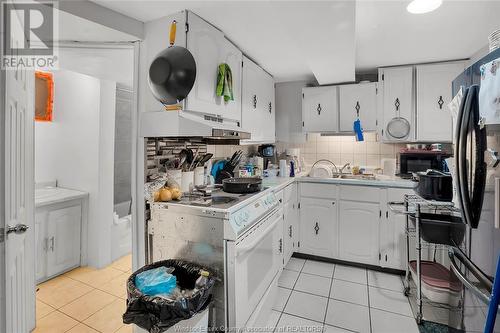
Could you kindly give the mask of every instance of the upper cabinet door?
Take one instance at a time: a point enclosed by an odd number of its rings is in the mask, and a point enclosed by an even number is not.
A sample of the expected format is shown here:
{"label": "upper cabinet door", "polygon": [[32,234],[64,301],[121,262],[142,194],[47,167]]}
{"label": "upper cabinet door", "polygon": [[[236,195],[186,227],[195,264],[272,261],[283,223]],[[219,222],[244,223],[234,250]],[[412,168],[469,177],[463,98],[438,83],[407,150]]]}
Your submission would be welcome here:
{"label": "upper cabinet door", "polygon": [[261,92],[262,69],[252,61],[245,57],[243,57],[242,86],[242,121],[241,125],[243,130],[251,133],[251,137],[250,141],[254,142],[263,140],[264,136],[264,130],[262,124],[262,120],[264,116],[264,108],[265,100],[262,95]]}
{"label": "upper cabinet door", "polygon": [[264,99],[264,108],[263,112],[264,116],[263,121],[259,124],[264,128],[263,135],[263,142],[268,143],[274,143],[276,139],[275,122],[276,113],[275,110],[275,94],[274,81],[273,77],[263,70],[262,69],[263,79],[262,89],[263,89],[262,95]]}
{"label": "upper cabinet door", "polygon": [[440,142],[452,142],[452,120],[448,105],[452,98],[452,82],[464,69],[464,62],[457,63],[451,63],[424,65],[416,66],[417,86],[417,116],[416,137],[417,141]]}
{"label": "upper cabinet door", "polygon": [[[241,121],[241,69],[242,53],[230,42],[225,38],[223,33],[196,15],[189,13],[188,16],[189,30],[187,34],[187,47],[195,59],[197,70],[195,83],[186,101],[186,110],[219,115],[229,119]],[[233,89],[234,101],[225,102],[223,97],[216,96],[217,76],[218,66],[225,61],[231,68],[233,76]]]}
{"label": "upper cabinet door", "polygon": [[377,83],[363,83],[361,84],[356,84],[340,86],[339,92],[340,106],[339,110],[340,118],[339,128],[341,132],[353,132],[353,123],[358,118],[360,119],[362,128],[366,131],[376,131],[377,111],[377,98],[376,100],[377,87]]}
{"label": "upper cabinet door", "polygon": [[[413,89],[413,67],[410,66],[406,67],[384,68],[379,70],[379,78],[383,83],[382,119],[380,131],[384,141],[401,142],[406,142],[414,140],[414,129],[413,118],[414,112]],[[398,138],[391,135],[387,129],[388,125],[394,117],[400,117],[406,119],[410,125],[410,130],[408,135],[402,138]]]}
{"label": "upper cabinet door", "polygon": [[338,116],[338,108],[337,87],[333,86],[327,86],[325,87],[311,87],[303,88],[302,92],[303,94],[302,110],[303,118],[303,126],[304,132],[338,132],[338,124],[337,120]]}

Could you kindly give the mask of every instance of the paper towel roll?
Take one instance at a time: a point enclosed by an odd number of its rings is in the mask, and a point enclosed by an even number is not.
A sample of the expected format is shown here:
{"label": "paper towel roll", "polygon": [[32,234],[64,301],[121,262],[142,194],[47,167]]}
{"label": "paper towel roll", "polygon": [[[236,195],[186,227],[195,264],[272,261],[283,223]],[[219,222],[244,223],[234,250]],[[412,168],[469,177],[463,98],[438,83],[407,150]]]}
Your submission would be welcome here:
{"label": "paper towel roll", "polygon": [[288,173],[287,162],[286,160],[280,160],[279,163],[279,167],[280,171],[279,173],[280,177],[288,177]]}

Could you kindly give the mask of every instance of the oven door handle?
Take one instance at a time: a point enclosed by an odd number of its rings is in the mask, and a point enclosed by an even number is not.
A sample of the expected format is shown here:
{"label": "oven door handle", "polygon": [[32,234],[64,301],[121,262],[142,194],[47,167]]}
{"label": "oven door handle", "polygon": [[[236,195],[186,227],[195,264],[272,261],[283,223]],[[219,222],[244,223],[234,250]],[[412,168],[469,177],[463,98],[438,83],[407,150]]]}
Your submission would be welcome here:
{"label": "oven door handle", "polygon": [[460,262],[490,291],[492,287],[492,282],[482,273],[480,269],[471,262],[459,248],[454,247],[450,247],[448,251],[448,255],[450,259],[451,267],[453,271],[457,277],[466,287],[468,289],[485,303],[489,304],[490,300],[490,296],[484,293],[466,278],[457,264],[456,259]]}
{"label": "oven door handle", "polygon": [[268,233],[272,230],[281,219],[281,217],[277,217],[271,224],[264,231],[260,231],[261,235],[257,238],[252,241],[248,244],[243,245],[239,244],[236,247],[236,256],[239,256],[247,252],[253,248],[265,237],[266,237]]}

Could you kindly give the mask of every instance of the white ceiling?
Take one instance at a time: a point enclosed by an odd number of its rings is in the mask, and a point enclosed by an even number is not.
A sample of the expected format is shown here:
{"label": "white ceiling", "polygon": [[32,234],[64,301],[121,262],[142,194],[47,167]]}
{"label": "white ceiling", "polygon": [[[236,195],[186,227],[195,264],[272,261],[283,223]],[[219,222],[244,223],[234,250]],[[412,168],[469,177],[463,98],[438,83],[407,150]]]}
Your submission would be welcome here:
{"label": "white ceiling", "polygon": [[487,36],[492,30],[500,28],[498,16],[500,12],[500,1],[466,1],[448,0],[435,12],[419,15],[408,14],[405,7],[410,0],[305,1],[146,1],[94,0],[100,5],[145,22],[185,9],[190,9],[219,28],[247,54],[275,76],[278,81],[284,81],[316,78],[321,84],[350,81],[354,79],[354,67],[358,71],[369,71],[381,66],[467,58],[487,44]]}

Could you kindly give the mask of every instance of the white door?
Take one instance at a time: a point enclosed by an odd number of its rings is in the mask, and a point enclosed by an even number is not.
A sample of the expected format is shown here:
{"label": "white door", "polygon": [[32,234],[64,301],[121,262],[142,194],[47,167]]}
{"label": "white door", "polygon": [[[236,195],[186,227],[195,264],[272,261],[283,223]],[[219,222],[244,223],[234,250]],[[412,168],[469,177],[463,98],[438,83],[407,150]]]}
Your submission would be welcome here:
{"label": "white door", "polygon": [[261,68],[262,74],[262,82],[261,86],[264,105],[263,114],[264,116],[260,124],[264,129],[263,141],[267,143],[275,143],[275,94],[274,81],[273,77],[263,70]]}
{"label": "white door", "polygon": [[261,73],[262,69],[256,64],[246,57],[243,57],[243,67],[242,76],[243,80],[242,85],[242,129],[251,133],[251,137],[250,142],[263,141],[264,131],[262,124],[263,112],[264,112],[260,86],[261,86]]}
{"label": "white door", "polygon": [[339,99],[340,103],[339,114],[339,130],[342,132],[353,132],[353,124],[356,119],[359,118],[364,131],[376,131],[377,110],[376,87],[376,83],[364,83],[362,84],[342,85],[339,89]]}
{"label": "white door", "polygon": [[221,115],[223,112],[223,108],[216,94],[217,71],[222,52],[221,43],[224,39],[223,33],[196,15],[189,13],[188,21],[189,23],[189,30],[187,34],[187,47],[194,57],[196,64],[196,79],[193,87],[186,101],[186,109],[192,111]]}
{"label": "white door", "polygon": [[416,114],[417,124],[416,128],[417,132],[417,141],[438,142],[452,142],[452,119],[449,111],[448,106],[452,98],[451,83],[464,69],[464,64],[460,62],[458,63],[452,63],[425,65],[420,65],[416,67],[417,84],[417,109]]}
{"label": "white door", "polygon": [[367,264],[378,265],[379,229],[379,203],[358,202],[341,200],[340,204],[338,240],[339,244],[339,259],[354,262]]}
{"label": "white door", "polygon": [[[5,226],[6,230],[5,241],[5,265],[6,271],[5,286],[6,312],[6,332],[12,332],[21,333],[28,332],[35,327],[34,313],[35,309],[34,234],[34,170],[33,132],[34,112],[34,73],[19,66],[17,70],[6,70],[5,75],[5,110],[5,138],[1,140],[5,153]],[[20,39],[13,39],[13,44],[19,44]],[[17,227],[17,232],[8,230]]]}
{"label": "white door", "polygon": [[303,128],[304,132],[334,132],[338,131],[338,124],[337,120],[338,116],[337,95],[337,87],[333,86],[329,86],[327,87],[315,87],[303,88],[302,92],[303,94],[302,108],[303,120]]}
{"label": "white door", "polygon": [[47,233],[48,237],[47,252],[47,276],[53,276],[71,268],[79,266],[80,262],[80,251],[81,205],[77,205],[55,210],[49,212],[47,222]]}
{"label": "white door", "polygon": [[[413,138],[413,116],[414,112],[413,93],[413,67],[397,67],[395,68],[385,68],[380,71],[379,78],[383,83],[383,100],[382,113],[383,119],[381,125],[381,133],[383,141],[411,141]],[[401,117],[406,119],[410,124],[410,130],[408,135],[401,139],[393,137],[387,130],[387,126],[394,117]]]}
{"label": "white door", "polygon": [[312,198],[301,198],[300,207],[300,252],[302,253],[326,257],[332,257],[334,246],[334,233],[336,222],[336,202],[332,200]]}

